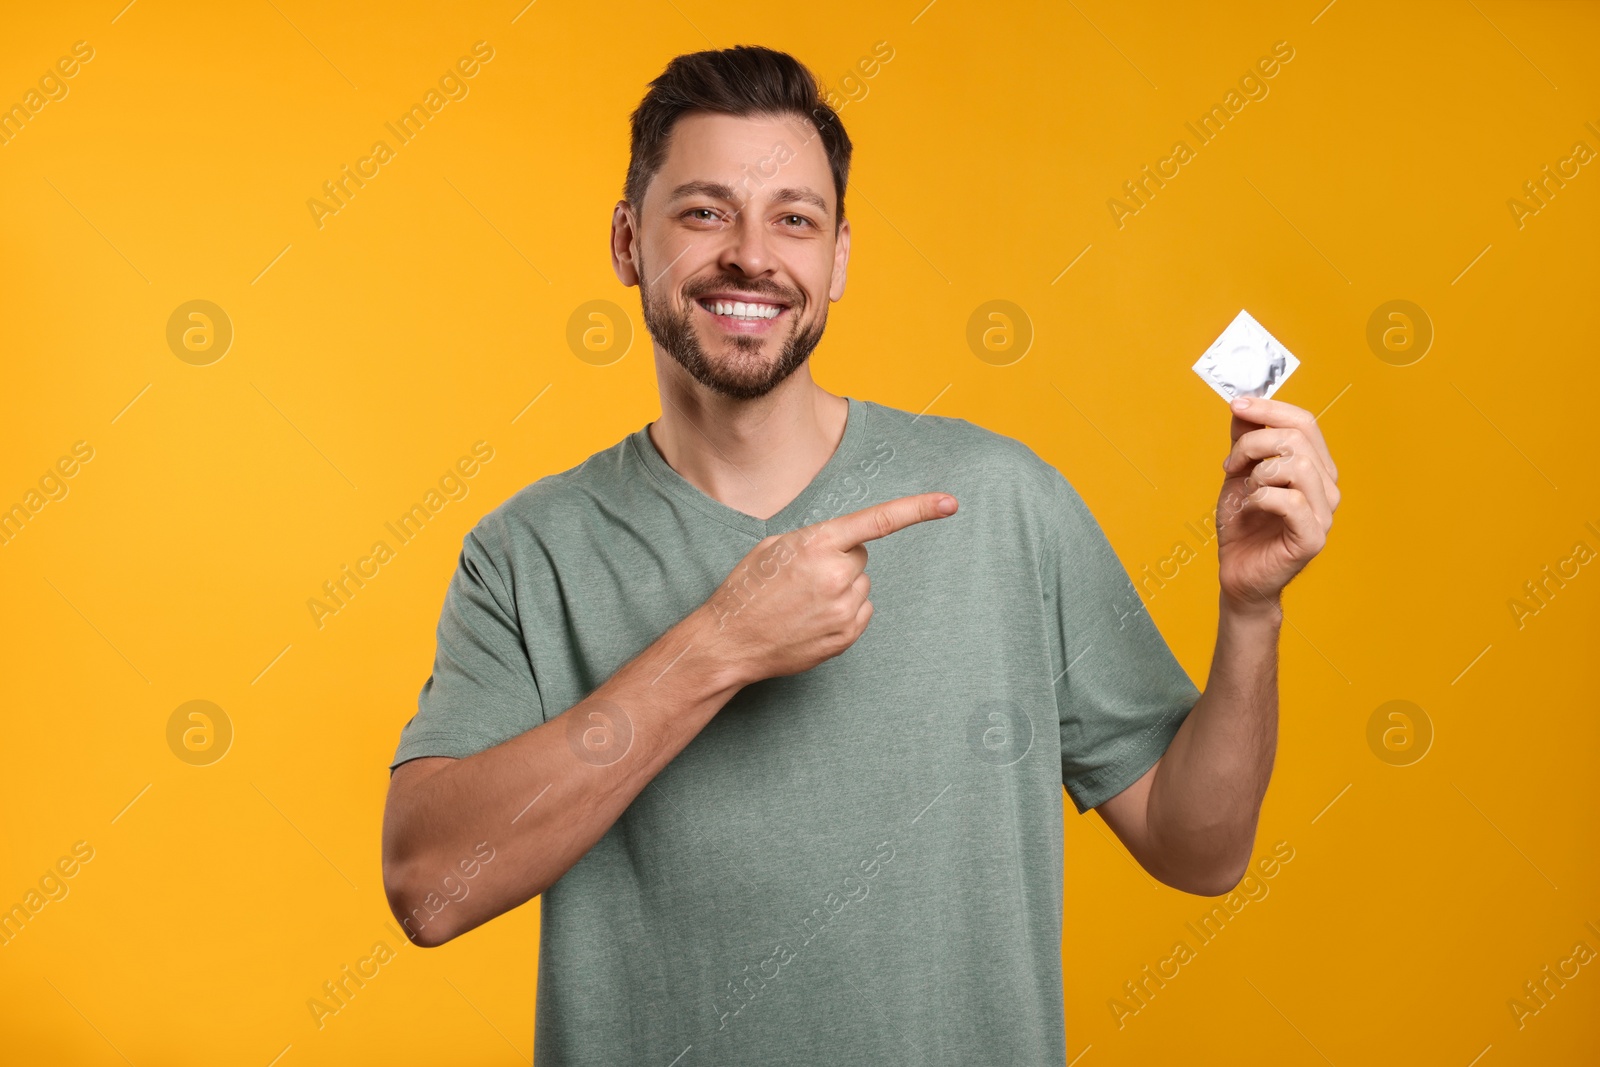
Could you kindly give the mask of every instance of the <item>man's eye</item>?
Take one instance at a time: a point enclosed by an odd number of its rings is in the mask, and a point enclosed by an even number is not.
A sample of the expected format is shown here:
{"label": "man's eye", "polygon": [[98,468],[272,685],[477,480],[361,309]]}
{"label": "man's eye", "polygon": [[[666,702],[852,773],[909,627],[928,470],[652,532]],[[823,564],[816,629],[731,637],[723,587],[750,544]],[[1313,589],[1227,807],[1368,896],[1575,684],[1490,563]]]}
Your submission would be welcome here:
{"label": "man's eye", "polygon": [[717,221],[718,217],[714,209],[699,208],[701,209],[691,209],[685,213],[685,216],[696,217],[698,221]]}
{"label": "man's eye", "polygon": [[790,220],[798,220],[798,223],[803,226],[808,226],[812,224],[809,219],[803,216],[795,215],[784,216],[784,220],[787,224]]}

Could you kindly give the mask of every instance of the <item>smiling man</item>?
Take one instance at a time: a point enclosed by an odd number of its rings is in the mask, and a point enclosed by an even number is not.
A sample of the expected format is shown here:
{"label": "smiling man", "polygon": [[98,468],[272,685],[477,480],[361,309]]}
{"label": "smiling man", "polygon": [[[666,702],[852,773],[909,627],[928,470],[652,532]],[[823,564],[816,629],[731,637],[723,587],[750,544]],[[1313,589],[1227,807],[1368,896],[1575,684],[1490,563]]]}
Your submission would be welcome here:
{"label": "smiling man", "polygon": [[434,668],[398,741],[385,817],[383,867],[390,907],[417,944],[438,945],[543,894],[534,1057],[545,1067],[571,1064],[1064,1063],[1062,959],[1063,792],[1080,814],[1094,808],[1154,878],[1183,891],[1220,896],[1244,875],[1275,750],[1280,591],[1323,546],[1338,499],[1334,463],[1309,413],[1273,399],[1236,407],[1219,503],[1219,629],[1203,694],[1173,657],[1088,508],[1066,479],[1024,444],[967,422],[828,393],[811,378],[808,361],[845,286],[851,234],[843,209],[852,145],[810,73],[784,53],[743,47],[676,57],[634,112],[626,193],[613,214],[611,261],[621,282],[639,286],[660,388],[661,416],[569,470],[533,481],[468,532],[439,623]]}

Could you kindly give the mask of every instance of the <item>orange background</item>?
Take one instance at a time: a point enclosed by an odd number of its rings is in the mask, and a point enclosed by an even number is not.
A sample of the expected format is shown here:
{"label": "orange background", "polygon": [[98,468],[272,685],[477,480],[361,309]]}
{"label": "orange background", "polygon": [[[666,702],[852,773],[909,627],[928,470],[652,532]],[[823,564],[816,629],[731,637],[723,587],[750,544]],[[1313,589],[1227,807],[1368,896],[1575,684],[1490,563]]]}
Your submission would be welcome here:
{"label": "orange background", "polygon": [[[94,852],[0,952],[0,1059],[73,1064],[512,1064],[531,1055],[538,916],[526,906],[434,951],[399,943],[382,894],[378,845],[388,761],[432,662],[435,623],[465,530],[526,482],[572,466],[660,412],[637,296],[612,276],[605,246],[626,163],[627,114],[672,54],[748,42],[791,50],[837,90],[857,152],[850,195],[855,261],[813,370],[831,391],[969,420],[1025,441],[1075,482],[1134,576],[1167,568],[1148,606],[1192,678],[1204,682],[1215,632],[1215,546],[1192,533],[1215,506],[1229,413],[1188,367],[1242,307],[1303,361],[1278,397],[1320,413],[1346,494],[1327,548],[1286,593],[1280,745],[1256,854],[1287,841],[1294,858],[1142,1007],[1125,990],[1217,902],[1161,887],[1136,867],[1096,814],[1068,820],[1065,942],[1068,1055],[1083,1066],[1171,1062],[1572,1064],[1600,1059],[1600,968],[1592,959],[1519,1025],[1507,1003],[1584,944],[1600,952],[1595,769],[1600,504],[1592,448],[1600,166],[1588,162],[1536,213],[1518,219],[1507,203],[1581,141],[1600,152],[1599,9],[1582,3],[1116,5],[820,4],[800,9],[705,3],[368,4],[355,11],[297,0],[219,6],[117,1],[6,12],[0,102],[19,101],[80,40],[94,53],[0,150],[5,388],[0,394],[0,507],[20,502],[79,440],[94,452],[0,551],[6,686],[0,908],[19,903],[78,841]],[[306,605],[480,440],[495,458],[320,629]],[[494,56],[343,208],[317,225],[307,205],[480,40]],[[1282,40],[1294,57],[1120,229],[1107,205]],[[180,360],[166,338],[173,311],[197,298],[221,307],[235,335],[222,359]],[[221,760],[185,763],[168,722],[191,699],[214,702],[234,734]],[[1368,318],[1392,299],[1422,308],[1435,337],[1420,361],[1368,345]],[[1033,341],[1019,360],[968,346],[969,317],[990,299],[1014,302]],[[567,343],[572,311],[597,299],[625,308],[632,347],[598,356]],[[306,1002],[382,941],[395,952],[357,996],[318,1028]],[[1509,605],[1550,566],[1570,576],[1520,621]],[[1372,719],[1392,699],[1415,704],[1409,721]],[[894,58],[846,80],[881,41]]]}

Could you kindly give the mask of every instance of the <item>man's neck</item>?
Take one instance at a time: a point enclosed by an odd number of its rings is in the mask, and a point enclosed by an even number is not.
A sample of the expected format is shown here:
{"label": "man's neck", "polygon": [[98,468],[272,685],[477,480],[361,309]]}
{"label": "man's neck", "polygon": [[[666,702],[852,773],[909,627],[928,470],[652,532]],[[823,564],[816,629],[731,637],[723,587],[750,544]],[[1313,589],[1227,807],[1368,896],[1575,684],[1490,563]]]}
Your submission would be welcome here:
{"label": "man's neck", "polygon": [[817,386],[804,364],[769,394],[753,400],[735,400],[711,392],[674,365],[658,370],[663,415],[648,426],[649,438],[670,467],[701,491],[730,507],[759,519],[767,520],[793,501],[833,456],[842,438],[848,414],[848,401]]}

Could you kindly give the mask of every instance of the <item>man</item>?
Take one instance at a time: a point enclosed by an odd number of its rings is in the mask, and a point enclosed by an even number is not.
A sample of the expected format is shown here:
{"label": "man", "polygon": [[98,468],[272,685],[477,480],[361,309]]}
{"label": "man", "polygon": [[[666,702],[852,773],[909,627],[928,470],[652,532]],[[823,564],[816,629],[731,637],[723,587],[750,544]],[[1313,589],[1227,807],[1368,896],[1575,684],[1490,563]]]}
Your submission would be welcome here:
{"label": "man", "polygon": [[1315,424],[1301,408],[1257,398],[1236,418],[1219,512],[1220,620],[1216,654],[1203,696],[1174,659],[1088,509],[1064,477],[1021,443],[956,418],[916,414],[822,390],[806,363],[845,284],[850,230],[843,211],[851,143],[808,72],[783,53],[744,47],[675,58],[634,113],[626,196],[615,208],[611,257],[621,282],[639,286],[659,378],[662,416],[571,470],[532,482],[468,533],[439,624],[436,663],[396,751],[384,829],[384,877],[391,908],[418,944],[436,946],[542,893],[535,1055],[540,1064],[1063,1063],[1065,1048],[1060,950],[1064,787],[1080,814],[1094,807],[1153,876],[1184,891],[1219,896],[1243,877],[1275,748],[1280,589],[1322,546],[1338,496],[1335,468]]}

